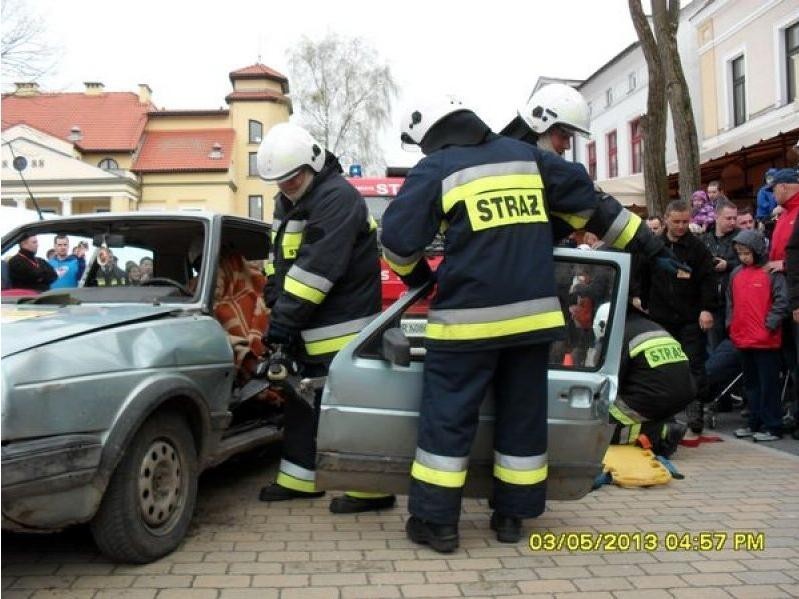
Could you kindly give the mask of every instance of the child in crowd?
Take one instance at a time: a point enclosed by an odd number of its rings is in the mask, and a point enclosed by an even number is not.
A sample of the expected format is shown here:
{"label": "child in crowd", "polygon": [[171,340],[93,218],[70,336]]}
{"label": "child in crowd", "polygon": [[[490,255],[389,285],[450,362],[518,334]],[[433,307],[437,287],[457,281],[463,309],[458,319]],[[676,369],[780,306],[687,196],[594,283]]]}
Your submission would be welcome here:
{"label": "child in crowd", "polygon": [[691,223],[702,227],[702,232],[707,231],[710,226],[715,222],[715,214],[714,207],[706,192],[702,190],[697,190],[692,195],[692,210]]}
{"label": "child in crowd", "polygon": [[782,412],[779,389],[780,350],[782,341],[782,323],[788,312],[788,294],[786,280],[781,272],[769,273],[762,268],[767,258],[764,239],[761,233],[755,230],[743,230],[734,237],[733,244],[741,264],[732,272],[727,290],[727,324],[731,341],[740,352],[746,394],[749,404],[749,426],[736,430],[735,435],[740,438],[752,437],[754,441],[774,441],[782,437]]}

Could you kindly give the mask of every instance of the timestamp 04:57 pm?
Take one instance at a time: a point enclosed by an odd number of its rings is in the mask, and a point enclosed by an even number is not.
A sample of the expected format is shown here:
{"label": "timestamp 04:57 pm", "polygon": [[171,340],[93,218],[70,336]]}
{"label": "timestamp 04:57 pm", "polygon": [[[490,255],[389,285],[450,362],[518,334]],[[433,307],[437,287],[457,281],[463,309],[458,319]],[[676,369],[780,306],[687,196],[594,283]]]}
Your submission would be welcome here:
{"label": "timestamp 04:57 pm", "polygon": [[730,549],[734,551],[765,551],[765,536],[764,532],[746,531],[702,531],[696,532],[682,531],[676,532],[543,532],[535,531],[530,534],[529,547],[533,552],[550,552],[565,551],[574,552],[691,551],[710,552]]}

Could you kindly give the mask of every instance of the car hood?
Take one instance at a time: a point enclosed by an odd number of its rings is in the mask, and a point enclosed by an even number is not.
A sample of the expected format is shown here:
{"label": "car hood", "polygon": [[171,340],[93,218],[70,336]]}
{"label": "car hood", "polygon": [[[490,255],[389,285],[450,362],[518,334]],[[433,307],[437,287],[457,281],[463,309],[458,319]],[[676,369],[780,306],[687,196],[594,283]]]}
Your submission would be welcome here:
{"label": "car hood", "polygon": [[59,306],[12,304],[2,306],[0,312],[2,319],[2,357],[6,357],[14,354],[56,341],[89,333],[98,330],[119,326],[124,324],[163,317],[174,311],[174,308],[159,306],[126,305],[122,306],[96,306],[80,305]]}

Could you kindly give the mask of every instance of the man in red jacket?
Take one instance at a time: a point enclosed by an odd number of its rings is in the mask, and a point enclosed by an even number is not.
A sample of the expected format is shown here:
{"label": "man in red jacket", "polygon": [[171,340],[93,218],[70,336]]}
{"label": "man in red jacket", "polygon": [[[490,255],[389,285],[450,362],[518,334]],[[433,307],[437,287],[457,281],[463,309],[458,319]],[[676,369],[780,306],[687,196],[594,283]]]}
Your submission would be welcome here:
{"label": "man in red jacket", "polygon": [[770,272],[785,272],[784,264],[786,247],[794,226],[796,219],[799,214],[799,171],[792,168],[787,168],[777,171],[770,187],[773,191],[778,205],[784,209],[778,219],[772,235],[769,256],[769,261],[766,265],[766,269]]}

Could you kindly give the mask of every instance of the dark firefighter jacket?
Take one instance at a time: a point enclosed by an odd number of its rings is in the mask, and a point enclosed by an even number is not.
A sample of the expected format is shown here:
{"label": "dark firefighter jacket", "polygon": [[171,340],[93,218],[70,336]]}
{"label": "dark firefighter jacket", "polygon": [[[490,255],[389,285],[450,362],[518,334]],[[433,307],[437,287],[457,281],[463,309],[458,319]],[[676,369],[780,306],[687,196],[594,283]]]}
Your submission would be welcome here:
{"label": "dark firefighter jacket", "polygon": [[673,275],[653,270],[649,264],[644,264],[641,270],[642,300],[652,320],[669,325],[686,324],[698,322],[700,311],[713,311],[718,307],[717,275],[713,268],[712,255],[700,240],[689,231],[674,243],[668,239],[665,233],[662,237],[667,247],[671,249],[675,255],[692,269],[689,276],[681,275]]}
{"label": "dark firefighter jacket", "polygon": [[[599,206],[593,185],[582,165],[567,162],[558,156],[519,141],[490,134],[484,143],[470,146],[449,146],[426,157],[412,169],[399,193],[383,215],[382,243],[386,260],[392,268],[411,285],[420,284],[430,273],[422,252],[439,230],[444,234],[444,258],[436,273],[438,287],[429,313],[426,334],[428,346],[467,351],[549,341],[563,336],[564,319],[555,290],[553,243],[550,214],[583,225],[595,218]],[[603,220],[609,226],[600,232],[613,247],[627,247],[641,220],[626,210]]]}
{"label": "dark firefighter jacket", "polygon": [[[672,416],[695,398],[696,385],[690,371],[688,360],[679,343],[659,325],[630,308],[626,319],[619,377],[619,396],[628,407],[650,420],[658,420]],[[634,414],[627,414],[639,423]],[[613,415],[623,421],[617,413]]]}
{"label": "dark firefighter jacket", "polygon": [[381,310],[381,295],[379,261],[376,239],[376,226],[361,195],[341,175],[341,167],[334,156],[328,152],[324,168],[315,177],[306,194],[294,204],[280,192],[276,197],[272,229],[272,252],[267,269],[268,283],[265,291],[266,303],[271,309],[271,321],[301,334],[302,342],[300,357],[312,361],[327,361],[357,334]]}

